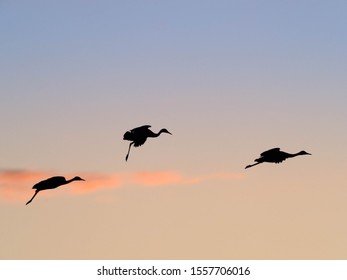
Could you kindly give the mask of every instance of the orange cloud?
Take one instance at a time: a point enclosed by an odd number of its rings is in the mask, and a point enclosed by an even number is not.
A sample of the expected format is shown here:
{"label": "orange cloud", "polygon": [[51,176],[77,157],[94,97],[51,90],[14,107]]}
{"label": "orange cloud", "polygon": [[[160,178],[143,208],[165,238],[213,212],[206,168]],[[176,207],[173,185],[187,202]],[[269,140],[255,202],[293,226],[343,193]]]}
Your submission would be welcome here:
{"label": "orange cloud", "polygon": [[[87,181],[82,182],[81,184],[77,184],[72,188],[68,189],[72,192],[80,193],[84,193],[96,191],[102,189],[111,189],[118,188],[124,185],[124,180],[120,174],[102,174],[86,173],[82,173],[78,176],[80,176]],[[73,176],[70,177],[74,177],[74,174]]]}
{"label": "orange cloud", "polygon": [[[114,189],[131,185],[137,185],[147,187],[156,187],[178,185],[190,185],[202,183],[208,181],[228,181],[242,179],[243,173],[216,173],[206,174],[199,176],[185,176],[179,172],[175,171],[142,171],[134,173],[114,173],[110,174],[92,173],[81,173],[77,174],[86,180],[86,181],[73,184],[73,187],[67,188],[71,193],[78,194],[88,193],[108,189]],[[5,201],[25,201],[33,194],[32,187],[36,183],[54,175],[53,173],[42,171],[16,170],[2,170],[0,173],[0,200]],[[65,178],[69,179],[75,176],[76,174],[67,174]]]}
{"label": "orange cloud", "polygon": [[133,180],[135,183],[149,187],[153,187],[169,185],[192,185],[202,183],[208,181],[225,181],[241,179],[244,175],[241,173],[230,173],[224,172],[214,173],[197,176],[185,176],[178,172],[172,171],[151,171],[147,172],[139,172],[133,175]]}
{"label": "orange cloud", "polygon": [[29,171],[21,170],[0,170],[0,199],[6,201],[15,201],[24,200],[28,195],[31,191],[30,188],[37,182],[43,178],[46,178],[52,176],[50,173],[46,172]]}
{"label": "orange cloud", "polygon": [[160,171],[158,172],[139,172],[133,175],[135,184],[136,183],[141,184],[145,186],[153,187],[167,185],[178,184],[183,183],[184,179],[181,174],[171,171]]}

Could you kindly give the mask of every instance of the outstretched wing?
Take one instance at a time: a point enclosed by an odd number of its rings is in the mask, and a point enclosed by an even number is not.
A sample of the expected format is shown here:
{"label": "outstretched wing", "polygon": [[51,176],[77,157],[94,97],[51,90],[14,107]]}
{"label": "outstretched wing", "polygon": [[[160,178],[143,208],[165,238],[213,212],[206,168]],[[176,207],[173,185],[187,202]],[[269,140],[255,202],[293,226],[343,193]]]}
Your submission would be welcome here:
{"label": "outstretched wing", "polygon": [[125,139],[133,141],[135,147],[138,147],[144,144],[148,136],[148,132],[150,132],[149,128],[152,127],[149,125],[145,125],[138,127],[131,130],[127,132],[124,136]]}
{"label": "outstretched wing", "polygon": [[280,150],[280,148],[275,148],[265,151],[259,155],[262,157],[271,156],[269,155],[277,154]]}
{"label": "outstretched wing", "polygon": [[138,133],[148,130],[151,126],[152,125],[144,125],[139,127],[138,127],[131,130],[130,131],[130,132],[135,133],[137,132]]}

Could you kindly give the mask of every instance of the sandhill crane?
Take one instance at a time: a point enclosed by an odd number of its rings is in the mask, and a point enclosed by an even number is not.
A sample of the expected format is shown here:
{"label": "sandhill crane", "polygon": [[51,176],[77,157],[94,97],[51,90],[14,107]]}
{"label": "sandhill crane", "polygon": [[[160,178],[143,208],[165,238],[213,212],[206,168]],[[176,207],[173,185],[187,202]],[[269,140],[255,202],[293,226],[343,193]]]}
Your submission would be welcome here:
{"label": "sandhill crane", "polygon": [[131,146],[134,144],[135,147],[138,147],[144,144],[147,138],[150,137],[152,138],[157,137],[162,133],[167,133],[172,135],[168,130],[164,128],[162,129],[157,133],[155,133],[149,129],[150,125],[145,125],[133,129],[129,131],[128,131],[124,134],[123,139],[124,140],[132,141],[129,145],[128,153],[127,153],[126,157],[126,161],[127,161],[130,151]]}
{"label": "sandhill crane", "polygon": [[33,186],[33,189],[37,189],[36,190],[33,196],[26,204],[26,205],[30,203],[38,193],[39,192],[43,190],[52,189],[59,187],[59,186],[67,184],[73,181],[81,181],[79,180],[85,181],[85,180],[77,176],[69,180],[66,180],[65,177],[59,176],[56,176],[49,178],[38,183]]}
{"label": "sandhill crane", "polygon": [[310,155],[312,154],[305,152],[307,151],[301,151],[297,153],[293,154],[288,153],[281,151],[280,152],[280,148],[275,148],[268,150],[260,154],[260,158],[256,159],[255,160],[256,163],[254,164],[248,165],[244,168],[246,169],[264,162],[279,163],[287,159],[288,158],[290,158],[301,155]]}

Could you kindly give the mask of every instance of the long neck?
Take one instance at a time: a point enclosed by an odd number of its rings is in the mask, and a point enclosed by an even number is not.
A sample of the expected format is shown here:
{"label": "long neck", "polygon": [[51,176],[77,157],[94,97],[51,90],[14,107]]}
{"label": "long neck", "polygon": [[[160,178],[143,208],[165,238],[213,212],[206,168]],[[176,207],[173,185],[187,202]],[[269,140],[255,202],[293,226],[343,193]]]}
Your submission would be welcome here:
{"label": "long neck", "polygon": [[74,178],[71,179],[66,181],[64,184],[67,184],[71,182],[77,180]]}
{"label": "long neck", "polygon": [[159,136],[162,132],[162,131],[161,129],[158,133],[154,133],[154,132],[150,135],[148,136],[154,138]]}
{"label": "long neck", "polygon": [[294,153],[294,154],[287,153],[287,157],[290,158],[295,157],[299,155],[301,155],[299,151],[298,153]]}

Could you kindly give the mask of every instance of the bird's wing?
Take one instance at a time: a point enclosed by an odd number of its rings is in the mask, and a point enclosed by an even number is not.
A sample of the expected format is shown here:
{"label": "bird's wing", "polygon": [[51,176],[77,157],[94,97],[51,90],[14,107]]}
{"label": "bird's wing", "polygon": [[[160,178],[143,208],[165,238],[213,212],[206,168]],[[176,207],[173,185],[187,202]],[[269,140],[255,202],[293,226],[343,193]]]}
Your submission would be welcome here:
{"label": "bird's wing", "polygon": [[45,180],[39,182],[32,187],[32,189],[40,189],[45,186],[52,184],[53,182],[56,183],[62,183],[62,184],[66,181],[64,176],[55,176],[53,177],[49,178]]}
{"label": "bird's wing", "polygon": [[280,148],[275,148],[265,151],[259,155],[262,157],[272,155],[272,154],[277,153],[280,151]]}
{"label": "bird's wing", "polygon": [[276,163],[280,163],[284,161],[285,160],[287,159],[284,157],[280,157],[282,158],[276,158],[278,159],[274,162]]}
{"label": "bird's wing", "polygon": [[150,125],[144,125],[139,127],[138,127],[131,130],[130,131],[130,132],[134,132],[146,130],[152,126]]}
{"label": "bird's wing", "polygon": [[147,137],[145,136],[141,136],[137,137],[134,141],[134,146],[137,147],[141,146],[142,145],[146,142]]}
{"label": "bird's wing", "polygon": [[138,127],[132,130],[131,129],[132,137],[134,142],[134,146],[137,147],[138,147],[144,144],[145,143],[148,136],[149,131],[150,133],[149,127],[152,127],[149,125],[144,125],[139,127]]}
{"label": "bird's wing", "polygon": [[145,126],[141,126],[128,131],[124,134],[123,139],[126,140],[133,141],[135,147],[142,145],[144,143],[145,143],[147,136],[148,138],[148,133],[152,131],[149,130],[150,125],[143,125]]}
{"label": "bird's wing", "polygon": [[147,138],[149,133],[151,133],[151,131],[149,129],[150,125],[144,125],[133,129],[129,131],[124,134],[124,138],[125,140],[129,140],[134,142],[134,146],[136,147],[140,146],[144,144]]}

